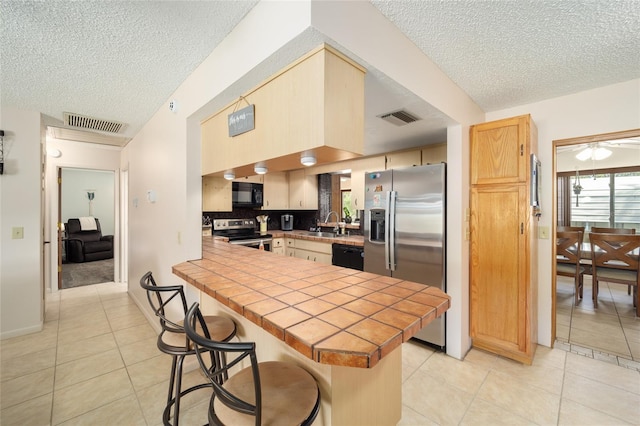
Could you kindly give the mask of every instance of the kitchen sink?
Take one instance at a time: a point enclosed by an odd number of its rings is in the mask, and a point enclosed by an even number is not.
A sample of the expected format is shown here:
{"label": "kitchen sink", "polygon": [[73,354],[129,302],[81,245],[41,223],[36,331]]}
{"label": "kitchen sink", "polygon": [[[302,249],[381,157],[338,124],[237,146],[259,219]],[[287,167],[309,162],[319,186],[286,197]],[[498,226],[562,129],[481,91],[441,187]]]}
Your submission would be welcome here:
{"label": "kitchen sink", "polygon": [[329,232],[315,231],[308,231],[307,234],[309,236],[321,237],[328,238],[334,238],[338,236],[338,234],[333,233]]}

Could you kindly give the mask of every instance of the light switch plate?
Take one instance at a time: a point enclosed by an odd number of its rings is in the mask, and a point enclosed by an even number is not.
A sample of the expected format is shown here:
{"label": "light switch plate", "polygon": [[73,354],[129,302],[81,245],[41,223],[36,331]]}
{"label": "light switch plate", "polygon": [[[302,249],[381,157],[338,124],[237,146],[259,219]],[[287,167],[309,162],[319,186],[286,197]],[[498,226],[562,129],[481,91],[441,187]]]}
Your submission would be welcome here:
{"label": "light switch plate", "polygon": [[24,228],[22,227],[13,227],[12,230],[12,239],[23,239],[24,237]]}
{"label": "light switch plate", "polygon": [[545,226],[539,226],[538,231],[539,235],[539,239],[549,239],[549,227]]}

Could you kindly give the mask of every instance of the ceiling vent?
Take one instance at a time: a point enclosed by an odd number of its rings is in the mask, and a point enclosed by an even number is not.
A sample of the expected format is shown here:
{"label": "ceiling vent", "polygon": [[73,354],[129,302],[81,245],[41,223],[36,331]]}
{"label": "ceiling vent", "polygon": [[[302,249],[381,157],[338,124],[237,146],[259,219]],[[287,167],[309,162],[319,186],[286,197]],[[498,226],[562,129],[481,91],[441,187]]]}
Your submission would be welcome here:
{"label": "ceiling vent", "polygon": [[118,122],[105,120],[81,115],[73,113],[63,112],[64,124],[68,126],[112,133],[118,133],[124,128],[124,124]]}
{"label": "ceiling vent", "polygon": [[400,110],[392,112],[377,116],[383,120],[393,124],[397,126],[401,126],[420,120],[420,118],[416,117],[404,110]]}
{"label": "ceiling vent", "polygon": [[119,136],[83,130],[64,127],[58,127],[48,126],[48,133],[52,138],[77,142],[82,142],[114,146],[123,147],[130,141],[130,138],[123,136]]}

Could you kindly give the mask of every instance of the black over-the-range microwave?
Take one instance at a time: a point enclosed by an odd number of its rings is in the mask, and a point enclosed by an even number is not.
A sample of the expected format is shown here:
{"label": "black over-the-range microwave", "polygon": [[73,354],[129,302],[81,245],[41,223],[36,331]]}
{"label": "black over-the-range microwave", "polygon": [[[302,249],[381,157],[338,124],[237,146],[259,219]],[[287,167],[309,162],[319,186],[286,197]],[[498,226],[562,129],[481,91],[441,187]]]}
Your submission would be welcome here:
{"label": "black over-the-range microwave", "polygon": [[263,184],[246,182],[232,182],[232,202],[233,206],[242,207],[263,207]]}

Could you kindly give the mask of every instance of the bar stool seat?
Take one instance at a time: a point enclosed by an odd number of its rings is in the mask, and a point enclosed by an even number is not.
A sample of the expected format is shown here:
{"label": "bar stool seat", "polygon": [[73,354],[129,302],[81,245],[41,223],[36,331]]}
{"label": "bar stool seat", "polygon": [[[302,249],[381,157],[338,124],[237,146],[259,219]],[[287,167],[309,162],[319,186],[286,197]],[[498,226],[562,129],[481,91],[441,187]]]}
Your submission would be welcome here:
{"label": "bar stool seat", "polygon": [[[173,406],[173,412],[174,426],[179,424],[180,401],[182,396],[194,391],[213,386],[207,382],[195,385],[187,389],[181,389],[182,372],[184,360],[187,356],[196,354],[194,343],[186,335],[183,324],[187,309],[186,299],[182,286],[157,286],[151,272],[147,272],[140,280],[140,286],[147,291],[147,298],[155,314],[159,317],[162,330],[158,336],[157,343],[158,349],[162,352],[172,356],[172,366],[167,401],[163,414],[163,424],[170,426],[171,412]],[[227,342],[236,335],[236,325],[231,319],[220,316],[205,316],[203,321],[212,336],[222,342]],[[214,364],[224,364],[225,360],[220,354],[209,352],[210,361]],[[182,312],[181,319],[170,320],[168,316],[169,312]],[[172,302],[177,306],[173,309],[166,309]],[[225,378],[221,378],[222,383]]]}
{"label": "bar stool seat", "polygon": [[[187,313],[184,326],[187,334],[196,346],[196,354],[202,370],[209,378],[213,387],[213,393],[209,406],[209,424],[233,426],[266,425],[311,425],[319,413],[320,401],[320,391],[315,378],[308,372],[294,363],[277,361],[257,362],[256,344],[252,342],[225,342],[215,341],[207,331],[205,318],[200,312],[198,303],[194,303]],[[226,364],[213,365],[207,361],[206,354],[211,352],[222,353],[228,357]],[[228,376],[229,371],[244,361],[249,361],[250,365]],[[224,382],[219,381],[221,377],[227,378]]]}
{"label": "bar stool seat", "polygon": [[[318,389],[315,379],[305,370],[289,362],[268,361],[259,363],[260,386],[262,391],[262,425],[291,425],[308,424],[307,418],[313,411],[318,399]],[[224,387],[229,392],[244,401],[255,404],[254,389],[254,378],[252,368],[248,367],[229,378]],[[214,402],[214,415],[226,425],[243,426],[253,426],[255,422],[255,416],[237,411],[222,403],[217,397]]]}

